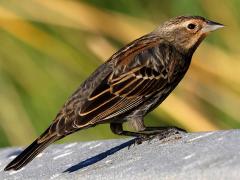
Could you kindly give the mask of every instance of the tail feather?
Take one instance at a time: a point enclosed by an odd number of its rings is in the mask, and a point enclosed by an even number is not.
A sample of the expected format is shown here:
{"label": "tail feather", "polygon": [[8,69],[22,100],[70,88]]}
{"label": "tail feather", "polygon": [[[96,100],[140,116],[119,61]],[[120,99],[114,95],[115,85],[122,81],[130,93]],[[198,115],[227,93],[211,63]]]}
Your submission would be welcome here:
{"label": "tail feather", "polygon": [[30,145],[19,155],[12,161],[6,166],[4,170],[6,171],[11,170],[18,170],[20,169],[27,164],[48,146],[48,145],[57,140],[61,138],[58,136],[52,136],[52,137],[45,140],[46,141],[40,141],[39,143],[39,139],[37,139]]}

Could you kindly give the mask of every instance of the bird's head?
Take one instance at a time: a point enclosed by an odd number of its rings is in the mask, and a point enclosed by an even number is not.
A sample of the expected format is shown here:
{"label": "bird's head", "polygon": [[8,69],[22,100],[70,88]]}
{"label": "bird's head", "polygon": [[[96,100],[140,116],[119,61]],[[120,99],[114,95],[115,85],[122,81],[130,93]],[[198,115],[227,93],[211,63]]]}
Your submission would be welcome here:
{"label": "bird's head", "polygon": [[164,23],[153,32],[158,34],[175,46],[176,48],[181,49],[181,51],[189,52],[190,51],[193,53],[198,46],[205,37],[211,32],[217,29],[224,27],[222,24],[212,21],[206,19],[200,16],[180,16],[171,19],[168,21]]}

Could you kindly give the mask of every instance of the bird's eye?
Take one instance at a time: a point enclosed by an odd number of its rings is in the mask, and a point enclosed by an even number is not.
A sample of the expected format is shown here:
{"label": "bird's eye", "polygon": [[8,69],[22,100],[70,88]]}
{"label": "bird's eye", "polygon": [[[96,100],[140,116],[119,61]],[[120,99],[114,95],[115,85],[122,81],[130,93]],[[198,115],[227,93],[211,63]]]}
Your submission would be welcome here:
{"label": "bird's eye", "polygon": [[187,28],[191,30],[195,29],[196,25],[191,23],[189,24],[188,24]]}

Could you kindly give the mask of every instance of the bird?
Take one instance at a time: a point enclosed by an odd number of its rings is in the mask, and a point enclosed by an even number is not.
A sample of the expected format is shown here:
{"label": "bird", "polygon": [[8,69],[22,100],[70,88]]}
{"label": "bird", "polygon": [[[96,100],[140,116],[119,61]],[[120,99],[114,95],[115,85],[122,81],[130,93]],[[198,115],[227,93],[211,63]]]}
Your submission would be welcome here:
{"label": "bird", "polygon": [[[50,144],[64,137],[77,131],[93,127],[100,124],[109,123],[111,131],[115,134],[119,135],[139,137],[142,141],[153,135],[166,133],[171,129],[182,130],[176,127],[146,127],[144,124],[144,117],[150,112],[160,105],[175,88],[185,75],[190,65],[193,54],[205,37],[211,32],[223,27],[224,25],[207,19],[200,16],[177,16],[163,23],[151,32],[129,43],[114,54],[91,74],[67,100],[49,127],[30,145],[5,167],[4,171],[13,170],[19,170],[31,161]],[[135,131],[125,131],[122,126],[124,122],[130,122]]]}

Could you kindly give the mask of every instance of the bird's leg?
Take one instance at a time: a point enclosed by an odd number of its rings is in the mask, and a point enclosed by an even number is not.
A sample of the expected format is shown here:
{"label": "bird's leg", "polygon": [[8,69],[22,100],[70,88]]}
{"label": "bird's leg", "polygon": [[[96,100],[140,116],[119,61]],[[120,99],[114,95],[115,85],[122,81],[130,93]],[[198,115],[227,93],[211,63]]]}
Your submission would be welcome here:
{"label": "bird's leg", "polygon": [[124,131],[121,123],[110,123],[110,126],[111,130],[114,134],[127,136],[136,137],[136,138],[133,144],[131,144],[128,146],[128,150],[132,145],[134,146],[136,144],[140,144],[145,141],[150,139],[150,136],[142,132],[138,132]]}
{"label": "bird's leg", "polygon": [[128,119],[132,128],[136,130],[136,132],[126,131],[123,130],[122,123],[110,123],[110,127],[113,133],[119,135],[130,136],[137,137],[135,141],[135,144],[140,144],[145,141],[149,141],[156,137],[157,137],[161,140],[169,137],[173,135],[180,135],[182,131],[183,132],[187,132],[185,130],[175,127],[147,127],[144,125],[144,121],[143,116],[135,116],[133,117]]}
{"label": "bird's leg", "polygon": [[140,131],[144,131],[146,127],[144,125],[143,121],[143,117],[141,116],[135,116],[134,118],[130,118],[129,121],[131,125],[136,131],[137,132],[125,131],[124,131],[122,127],[122,123],[110,123],[110,127],[113,133],[118,135],[131,136],[139,138],[137,139],[142,139],[147,138],[148,134],[146,134],[143,132]]}
{"label": "bird's leg", "polygon": [[114,134],[128,136],[139,137],[144,134],[140,132],[138,132],[124,131],[121,123],[110,123],[110,126],[111,130]]}
{"label": "bird's leg", "polygon": [[119,135],[130,136],[137,137],[135,144],[140,144],[145,141],[149,141],[156,137],[159,137],[160,140],[167,138],[173,135],[179,134],[182,132],[186,132],[185,130],[175,127],[145,127],[141,130],[138,132],[124,131],[121,123],[110,123],[110,127],[113,133]]}
{"label": "bird's leg", "polygon": [[138,141],[138,143],[142,143],[140,141],[144,142],[142,141],[150,140],[157,136],[160,138],[158,139],[162,139],[172,136],[170,135],[180,134],[180,132],[186,132],[185,130],[175,127],[146,127],[144,124],[144,120],[143,116],[139,115],[140,116],[135,116],[129,119],[129,121],[131,125],[137,132],[142,134]]}
{"label": "bird's leg", "polygon": [[[144,140],[145,139],[149,138],[147,137],[149,136],[144,133],[140,132],[138,132],[124,131],[121,123],[110,123],[110,126],[111,130],[114,134],[128,136],[136,137],[134,144],[134,145],[137,144],[141,144]],[[132,144],[127,147],[130,148]]]}

